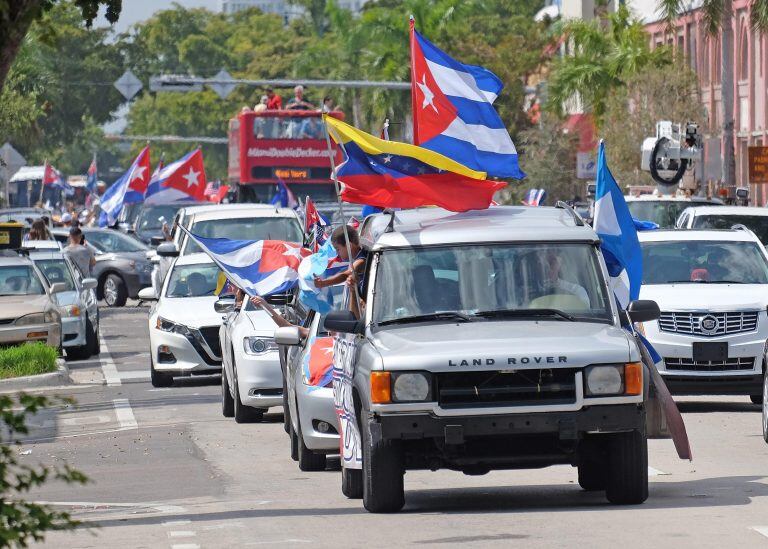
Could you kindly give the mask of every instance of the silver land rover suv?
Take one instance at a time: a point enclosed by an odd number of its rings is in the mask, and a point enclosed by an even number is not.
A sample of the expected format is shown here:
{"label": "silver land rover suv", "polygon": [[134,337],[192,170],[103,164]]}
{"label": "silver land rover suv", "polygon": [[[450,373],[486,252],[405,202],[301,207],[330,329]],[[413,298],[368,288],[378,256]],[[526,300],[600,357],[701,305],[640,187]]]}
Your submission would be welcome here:
{"label": "silver land rover suv", "polygon": [[360,287],[363,299],[361,319],[347,309],[328,314],[324,328],[335,334],[334,397],[340,424],[343,493],[349,497],[361,497],[370,512],[394,512],[404,505],[404,471],[450,469],[473,475],[496,469],[535,468],[556,464],[576,465],[580,485],[586,490],[604,490],[610,503],[641,504],[648,496],[646,421],[648,378],[635,338],[621,326],[658,317],[658,308],[654,302],[633,301],[629,315],[616,309],[596,233],[568,208],[497,207],[457,214],[434,208],[379,214],[366,218],[360,241],[369,254]]}

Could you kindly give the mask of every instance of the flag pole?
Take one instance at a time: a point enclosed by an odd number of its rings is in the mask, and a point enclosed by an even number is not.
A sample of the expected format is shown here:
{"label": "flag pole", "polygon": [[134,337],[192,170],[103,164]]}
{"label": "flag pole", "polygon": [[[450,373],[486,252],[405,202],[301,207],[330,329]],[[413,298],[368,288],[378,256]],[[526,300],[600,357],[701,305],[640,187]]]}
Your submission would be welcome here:
{"label": "flag pole", "polygon": [[[351,252],[347,222],[343,210],[341,195],[341,187],[336,172],[335,160],[332,147],[328,125],[324,123],[324,128],[328,154],[331,169],[331,173],[336,192],[339,213],[345,237],[346,247],[349,260],[349,264],[353,274],[355,281],[357,277],[353,267],[354,259]],[[357,288],[355,288],[355,295],[356,307],[362,317],[362,310],[360,306],[360,297],[357,292]],[[323,114],[323,121],[325,121],[326,114]]]}

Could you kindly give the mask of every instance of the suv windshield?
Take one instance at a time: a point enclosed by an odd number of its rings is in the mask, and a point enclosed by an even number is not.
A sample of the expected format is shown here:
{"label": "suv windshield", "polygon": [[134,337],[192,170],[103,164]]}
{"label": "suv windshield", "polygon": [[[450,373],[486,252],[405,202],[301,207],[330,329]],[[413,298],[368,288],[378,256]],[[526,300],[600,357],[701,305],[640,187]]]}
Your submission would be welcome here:
{"label": "suv windshield", "polygon": [[45,292],[42,284],[35,271],[29,267],[21,265],[22,266],[6,266],[0,267],[0,296],[5,295],[43,295]]}
{"label": "suv windshield", "polygon": [[723,216],[707,215],[694,216],[693,223],[693,228],[702,229],[730,229],[735,225],[742,225],[750,229],[760,240],[764,244],[768,243],[768,216],[748,215],[727,215]]}
{"label": "suv windshield", "polygon": [[217,285],[219,270],[215,264],[195,264],[193,265],[179,265],[174,267],[170,275],[170,279],[167,288],[166,297],[191,297],[214,296]]}
{"label": "suv windshield", "polygon": [[464,321],[485,318],[549,318],[557,320],[581,320],[611,322],[612,316],[595,249],[590,244],[536,244],[468,245],[385,251],[381,254],[377,272],[373,312],[374,322],[379,324],[433,319],[460,320]]}
{"label": "suv windshield", "polygon": [[146,231],[159,231],[162,227],[163,222],[167,222],[170,227],[177,212],[183,205],[173,205],[169,204],[165,205],[144,206],[138,214],[135,224],[135,228],[137,232]]}
{"label": "suv windshield", "polygon": [[145,251],[150,249],[148,246],[134,238],[114,230],[104,230],[102,231],[85,231],[85,235],[86,241],[93,245],[98,250],[105,253]]}
{"label": "suv windshield", "polygon": [[692,206],[719,205],[718,203],[714,203],[703,201],[698,201],[694,202],[683,200],[629,200],[627,204],[631,214],[634,219],[642,221],[650,221],[658,224],[660,229],[673,228],[678,217],[685,208]]}
{"label": "suv windshield", "polygon": [[[223,238],[239,240],[280,240],[297,243],[301,243],[303,238],[301,228],[295,218],[281,217],[259,217],[255,218],[237,218],[197,221],[189,230],[196,235],[211,238]],[[187,238],[184,254],[190,254],[197,253],[202,251],[196,243]]]}
{"label": "suv windshield", "polygon": [[643,284],[703,283],[768,284],[768,264],[758,244],[754,242],[704,241],[668,241],[664,242],[642,242],[643,258]]}
{"label": "suv windshield", "polygon": [[57,283],[64,283],[66,287],[66,291],[72,291],[76,289],[71,272],[65,260],[63,259],[34,259],[35,263],[42,272],[50,285]]}

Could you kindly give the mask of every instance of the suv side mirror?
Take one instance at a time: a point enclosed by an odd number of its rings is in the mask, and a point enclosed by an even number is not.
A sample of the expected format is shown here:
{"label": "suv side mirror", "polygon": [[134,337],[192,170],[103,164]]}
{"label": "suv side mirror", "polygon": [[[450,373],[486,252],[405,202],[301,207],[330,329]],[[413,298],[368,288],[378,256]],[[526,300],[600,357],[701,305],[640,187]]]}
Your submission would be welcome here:
{"label": "suv side mirror", "polygon": [[280,327],[275,330],[274,338],[277,345],[295,346],[301,344],[301,336],[298,327],[294,326],[290,326],[286,327]]}
{"label": "suv side mirror", "polygon": [[214,304],[214,309],[216,313],[227,314],[233,312],[235,308],[235,301],[234,297],[222,297],[217,300]]}
{"label": "suv side mirror", "polygon": [[170,242],[164,242],[157,247],[157,255],[161,257],[179,257],[179,251],[174,243]]}
{"label": "suv side mirror", "polygon": [[326,331],[330,331],[342,333],[357,334],[364,332],[362,324],[352,312],[348,310],[338,310],[336,311],[331,311],[326,317],[324,321],[324,328]]}
{"label": "suv side mirror", "polygon": [[646,322],[656,320],[660,317],[660,310],[658,305],[655,301],[649,300],[635,300],[630,303],[627,310],[629,316],[632,322]]}

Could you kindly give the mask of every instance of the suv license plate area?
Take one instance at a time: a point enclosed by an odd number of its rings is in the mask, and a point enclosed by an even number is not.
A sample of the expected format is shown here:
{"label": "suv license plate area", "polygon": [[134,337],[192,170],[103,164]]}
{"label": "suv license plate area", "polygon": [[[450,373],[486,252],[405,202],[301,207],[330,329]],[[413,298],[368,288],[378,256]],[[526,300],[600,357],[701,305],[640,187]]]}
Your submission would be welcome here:
{"label": "suv license plate area", "polygon": [[694,361],[698,362],[707,361],[723,361],[728,359],[728,342],[694,342],[692,352]]}

